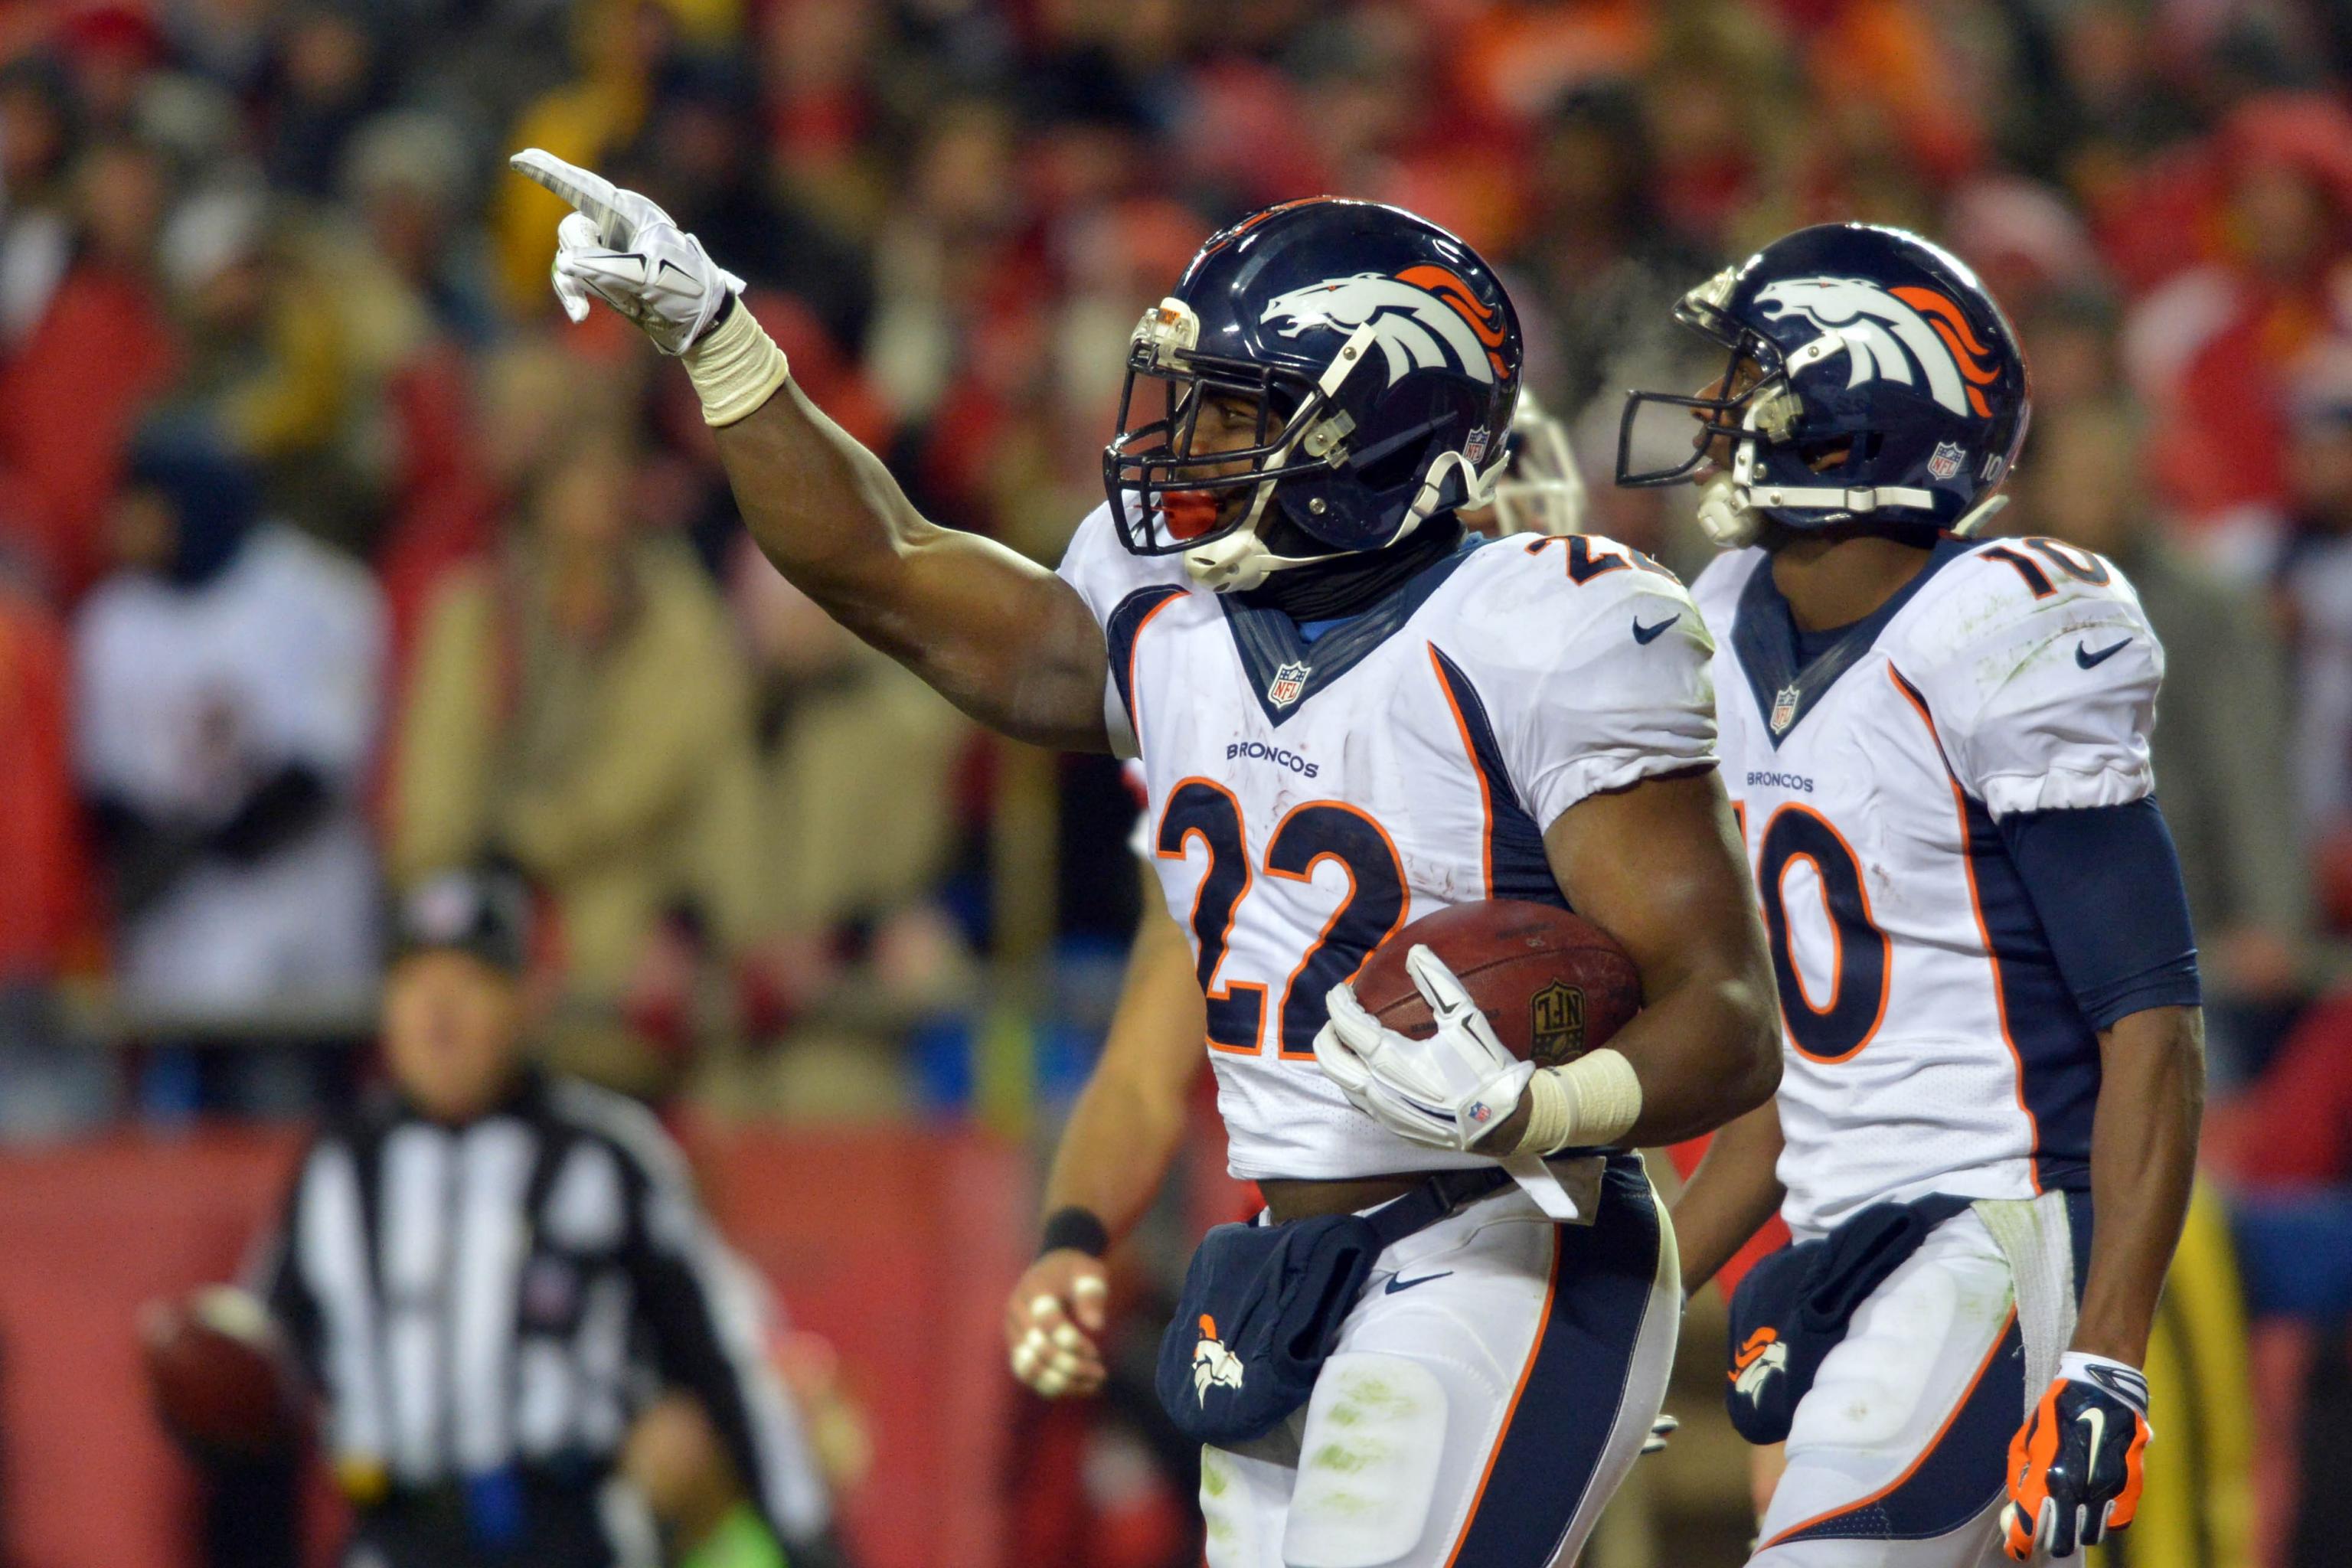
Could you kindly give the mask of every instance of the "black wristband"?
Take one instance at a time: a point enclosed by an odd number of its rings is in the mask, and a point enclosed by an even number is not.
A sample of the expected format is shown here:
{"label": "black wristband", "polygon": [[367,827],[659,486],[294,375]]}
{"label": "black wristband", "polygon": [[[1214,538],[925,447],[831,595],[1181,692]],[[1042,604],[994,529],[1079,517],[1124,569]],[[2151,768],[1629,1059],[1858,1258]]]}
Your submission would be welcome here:
{"label": "black wristband", "polygon": [[1109,1236],[1098,1216],[1082,1207],[1071,1205],[1057,1210],[1047,1218],[1044,1226],[1039,1255],[1069,1247],[1097,1258],[1103,1257],[1109,1247]]}

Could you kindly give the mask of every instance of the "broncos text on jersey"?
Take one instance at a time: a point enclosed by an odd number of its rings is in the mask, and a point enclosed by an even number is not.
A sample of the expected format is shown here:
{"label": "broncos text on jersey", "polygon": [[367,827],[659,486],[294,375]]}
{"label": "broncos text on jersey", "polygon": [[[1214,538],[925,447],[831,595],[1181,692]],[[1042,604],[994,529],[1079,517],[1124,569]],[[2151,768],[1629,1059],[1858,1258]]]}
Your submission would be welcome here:
{"label": "broncos text on jersey", "polygon": [[1947,537],[1920,577],[1801,669],[1792,619],[1760,549],[1724,555],[1693,589],[1720,643],[1715,658],[1724,773],[1757,878],[1785,1024],[1782,1086],[1784,1216],[1800,1237],[1821,1235],[1869,1204],[1937,1193],[2004,1199],[2087,1185],[2091,1122],[2101,1074],[2096,1037],[2063,983],[1996,826],[2009,814],[2127,804],[2153,792],[2148,744],[2164,654],[2127,580],[2102,558],[2046,539],[1976,542]]}
{"label": "broncos text on jersey", "polygon": [[1410,921],[1453,904],[1495,897],[1561,901],[1544,853],[1542,830],[1587,795],[1714,763],[1711,644],[1690,596],[1671,574],[1628,548],[1591,536],[1469,542],[1371,610],[1308,639],[1287,616],[1192,584],[1178,559],[1129,554],[1104,507],[1083,522],[1060,567],[1103,624],[1110,659],[1106,717],[1141,763],[1147,800],[1143,838],[1172,913],[1192,939],[1235,1176],[1334,1178],[1486,1163],[1405,1143],[1353,1109],[1320,1073],[1310,1049],[1330,986],[1353,976],[1370,950]]}

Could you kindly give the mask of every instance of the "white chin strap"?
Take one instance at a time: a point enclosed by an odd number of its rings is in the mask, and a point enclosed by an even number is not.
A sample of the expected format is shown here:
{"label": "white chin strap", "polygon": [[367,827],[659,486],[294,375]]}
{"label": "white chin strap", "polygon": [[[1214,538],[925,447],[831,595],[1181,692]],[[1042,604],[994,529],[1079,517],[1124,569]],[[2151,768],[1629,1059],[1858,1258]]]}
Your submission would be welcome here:
{"label": "white chin strap", "polygon": [[1258,537],[1257,530],[1274,487],[1270,482],[1256,487],[1249,516],[1235,529],[1183,553],[1185,569],[1194,581],[1217,593],[1240,592],[1255,587],[1276,571],[1310,564],[1328,557],[1289,557],[1274,554]]}

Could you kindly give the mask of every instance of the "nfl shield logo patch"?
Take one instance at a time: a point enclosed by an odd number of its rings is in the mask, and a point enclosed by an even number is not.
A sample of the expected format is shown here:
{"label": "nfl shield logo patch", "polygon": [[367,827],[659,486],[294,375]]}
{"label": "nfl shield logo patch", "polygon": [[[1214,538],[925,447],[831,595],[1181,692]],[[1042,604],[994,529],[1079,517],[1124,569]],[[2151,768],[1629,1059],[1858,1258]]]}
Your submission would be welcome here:
{"label": "nfl shield logo patch", "polygon": [[1776,736],[1784,733],[1794,721],[1800,702],[1800,694],[1796,686],[1790,685],[1780,689],[1776,695],[1769,717],[1769,727]]}
{"label": "nfl shield logo patch", "polygon": [[1276,708],[1285,708],[1296,702],[1302,694],[1304,685],[1310,673],[1310,666],[1301,661],[1280,665],[1267,689],[1267,700]]}
{"label": "nfl shield logo patch", "polygon": [[1965,457],[1962,447],[1957,442],[1942,442],[1937,446],[1927,465],[1927,470],[1932,477],[1940,481],[1950,480],[1960,471]]}

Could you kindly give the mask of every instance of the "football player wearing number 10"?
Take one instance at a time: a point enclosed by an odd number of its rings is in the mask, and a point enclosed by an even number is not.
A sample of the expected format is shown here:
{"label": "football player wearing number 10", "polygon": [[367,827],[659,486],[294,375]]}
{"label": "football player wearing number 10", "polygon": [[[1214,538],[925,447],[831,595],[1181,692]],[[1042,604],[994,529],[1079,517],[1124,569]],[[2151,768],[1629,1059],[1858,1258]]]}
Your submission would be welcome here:
{"label": "football player wearing number 10", "polygon": [[[1596,539],[1466,542],[1454,511],[1486,503],[1500,473],[1521,370],[1516,318],[1493,272],[1453,236],[1398,209],[1328,198],[1284,205],[1217,233],[1132,335],[1118,436],[1105,453],[1107,503],[1080,524],[1058,574],[916,514],[885,468],[808,402],[722,270],[649,201],[534,150],[514,163],[578,209],[559,228],[555,288],[575,317],[600,297],[686,363],[753,538],[803,591],[984,723],[1034,742],[1139,757],[1162,891],[1192,942],[1235,1173],[1259,1180],[1278,1234],[1324,1234],[1352,1223],[1384,1240],[1371,1286],[1330,1305],[1331,1352],[1306,1389],[1249,1342],[1218,1336],[1269,1303],[1246,1292],[1180,1321],[1181,1415],[1253,1434],[1204,1448],[1202,1496],[1213,1568],[1534,1568],[1570,1562],[1657,1415],[1681,1302],[1670,1232],[1629,1149],[1710,1129],[1765,1101],[1779,1070],[1764,941],[1715,767],[1709,642],[1681,584],[1632,552]],[[1552,1069],[1402,1038],[1371,1055],[1446,1091],[1406,1107],[1368,1078],[1343,1094],[1314,1055],[1328,994],[1409,919],[1465,900],[1564,897],[1621,940],[1641,967],[1648,1006],[1607,1048]],[[1049,1226],[1049,1246],[1099,1240],[1097,1218],[1067,1212]],[[1412,1072],[1424,1049],[1479,1070]]]}
{"label": "football player wearing number 10", "polygon": [[[2130,585],[2108,562],[2045,539],[1974,540],[2026,435],[2027,368],[2006,319],[1964,265],[1904,231],[1846,224],[1801,230],[1691,291],[1677,313],[1727,351],[1724,381],[1694,398],[1635,393],[1621,432],[1620,483],[1701,482],[1701,522],[1727,547],[1694,588],[1713,629],[1724,769],[1757,873],[1787,1037],[1778,1099],[1719,1134],[1675,1209],[1687,1283],[1703,1283],[1779,1205],[1799,1243],[1756,1268],[1734,1295],[1730,1413],[1752,1442],[1787,1441],[1787,1468],[1763,1519],[1755,1563],[1776,1568],[1950,1568],[2068,1555],[2131,1522],[2149,1428],[2140,1362],[2189,1193],[2202,1083],[2198,976],[2179,867],[2153,795],[2148,743],[2164,657]],[[1631,473],[1638,415],[1664,404],[1703,422],[1686,463]]]}

